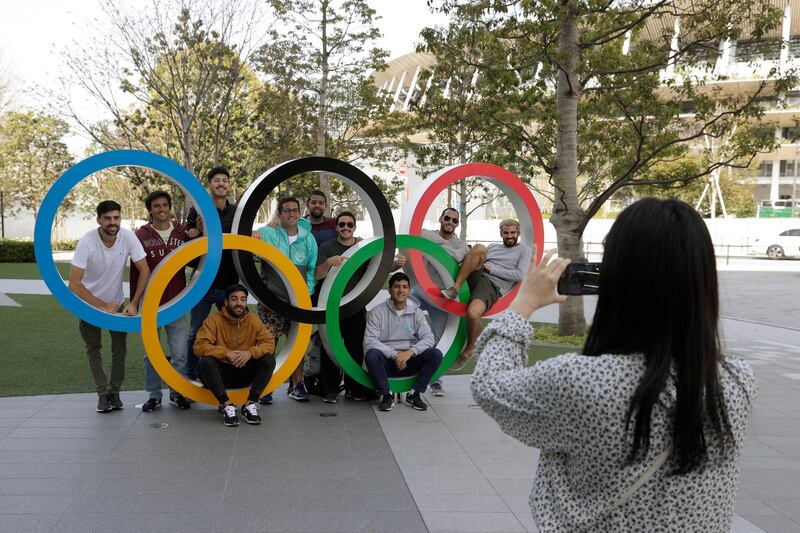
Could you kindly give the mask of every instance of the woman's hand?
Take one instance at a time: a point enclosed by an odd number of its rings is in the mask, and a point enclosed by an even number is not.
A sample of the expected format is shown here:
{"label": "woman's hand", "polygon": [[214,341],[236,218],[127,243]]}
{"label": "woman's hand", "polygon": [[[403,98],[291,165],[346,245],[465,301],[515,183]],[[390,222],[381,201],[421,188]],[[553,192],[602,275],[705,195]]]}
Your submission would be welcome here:
{"label": "woman's hand", "polygon": [[[567,297],[556,293],[556,287],[559,279],[569,263],[569,259],[558,258],[550,260],[557,250],[550,250],[544,256],[541,262],[536,266],[533,260],[521,284],[518,293],[508,309],[518,313],[527,319],[538,309],[553,303],[563,303]],[[534,244],[532,255],[534,256],[538,253]]]}

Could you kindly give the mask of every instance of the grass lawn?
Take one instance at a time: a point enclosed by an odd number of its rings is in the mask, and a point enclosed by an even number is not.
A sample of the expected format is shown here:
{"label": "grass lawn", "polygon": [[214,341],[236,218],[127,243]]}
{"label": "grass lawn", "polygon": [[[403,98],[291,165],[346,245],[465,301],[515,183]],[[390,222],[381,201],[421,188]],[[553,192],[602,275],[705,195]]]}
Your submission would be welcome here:
{"label": "grass lawn", "polygon": [[[0,263],[0,279],[42,279],[36,263]],[[63,279],[68,279],[70,267],[69,262],[56,262],[56,267]]]}

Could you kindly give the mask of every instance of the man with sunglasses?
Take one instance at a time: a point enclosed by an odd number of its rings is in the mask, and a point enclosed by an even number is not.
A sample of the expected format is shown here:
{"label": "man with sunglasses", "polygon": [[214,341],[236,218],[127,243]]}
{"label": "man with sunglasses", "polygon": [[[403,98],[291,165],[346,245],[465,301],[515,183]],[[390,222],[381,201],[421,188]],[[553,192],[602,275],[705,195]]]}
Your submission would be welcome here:
{"label": "man with sunglasses", "polygon": [[[296,197],[283,197],[278,200],[277,207],[279,222],[277,227],[270,225],[260,228],[253,236],[275,246],[295,264],[305,279],[309,294],[313,294],[316,283],[315,272],[317,261],[318,249],[316,241],[310,230],[308,221],[301,218],[300,203]],[[287,318],[260,304],[257,307],[259,316],[275,339],[288,334],[290,323]],[[289,302],[288,292],[279,275],[266,262],[262,261],[261,276],[273,294],[284,301]],[[289,397],[300,402],[306,402],[310,400],[303,382],[303,361],[302,359],[290,378]],[[261,398],[259,402],[263,404],[272,404],[271,394]]]}
{"label": "man with sunglasses", "polygon": [[[442,248],[460,264],[469,252],[469,247],[466,242],[456,236],[455,231],[459,224],[459,213],[454,207],[446,207],[439,218],[440,227],[438,231],[423,229],[422,236],[432,241]],[[437,342],[443,333],[446,325],[448,314],[433,306],[421,295],[421,288],[415,286],[412,290],[412,297],[423,311],[427,311],[430,318],[432,330]],[[428,259],[424,258],[426,269],[434,285],[439,289],[446,289],[447,285]],[[443,384],[441,378],[429,384],[433,396],[441,397],[445,395]]]}
{"label": "man with sunglasses", "polygon": [[[335,218],[337,238],[323,243],[320,247],[317,259],[316,275],[318,286],[333,267],[340,267],[346,260],[344,253],[359,241],[355,236],[356,222],[355,216],[350,211],[343,211]],[[364,357],[363,341],[366,325],[366,309],[362,309],[353,315],[340,318],[340,327],[343,340],[348,351],[357,364],[362,365]],[[323,401],[327,403],[336,403],[342,378],[342,372],[322,346],[320,360]],[[345,376],[345,397],[357,401],[369,399],[374,392],[367,389],[349,376]],[[349,293],[359,282],[368,268],[368,263],[364,263],[350,279],[345,288],[344,294]],[[405,257],[397,254],[391,270],[399,269],[405,262]]]}

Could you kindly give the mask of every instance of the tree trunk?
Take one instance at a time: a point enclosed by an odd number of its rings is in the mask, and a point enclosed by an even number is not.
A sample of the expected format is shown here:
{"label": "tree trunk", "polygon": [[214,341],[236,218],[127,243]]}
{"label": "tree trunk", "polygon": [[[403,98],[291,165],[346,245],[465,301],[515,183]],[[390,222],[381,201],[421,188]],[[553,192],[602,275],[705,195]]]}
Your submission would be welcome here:
{"label": "tree trunk", "polygon": [[[460,227],[460,239],[466,240],[468,223],[467,214],[467,179],[463,179],[459,181],[459,205]],[[463,165],[467,163],[467,159],[465,149],[465,144],[463,140],[463,133],[459,130],[459,164]]]}
{"label": "tree trunk", "polygon": [[[326,156],[326,119],[327,91],[329,72],[329,66],[328,62],[329,58],[327,28],[328,21],[327,16],[327,12],[329,4],[328,0],[323,0],[320,7],[322,11],[321,16],[321,77],[319,89],[319,100],[317,130],[317,155],[322,157]],[[325,215],[330,216],[333,202],[332,200],[329,180],[329,176],[325,173],[320,173],[319,182],[320,188],[327,197],[326,210]]]}
{"label": "tree trunk", "polygon": [[[577,142],[578,104],[581,92],[579,76],[580,54],[578,35],[577,4],[576,0],[562,0],[558,8],[560,22],[558,56],[560,67],[556,88],[556,99],[558,119],[558,135],[556,149],[556,164],[552,179],[555,185],[553,214],[550,219],[556,230],[559,256],[569,258],[574,262],[584,260],[582,234],[580,227],[583,216],[577,192]],[[559,307],[559,335],[583,335],[585,331],[585,322],[582,296],[568,297],[566,302]]]}

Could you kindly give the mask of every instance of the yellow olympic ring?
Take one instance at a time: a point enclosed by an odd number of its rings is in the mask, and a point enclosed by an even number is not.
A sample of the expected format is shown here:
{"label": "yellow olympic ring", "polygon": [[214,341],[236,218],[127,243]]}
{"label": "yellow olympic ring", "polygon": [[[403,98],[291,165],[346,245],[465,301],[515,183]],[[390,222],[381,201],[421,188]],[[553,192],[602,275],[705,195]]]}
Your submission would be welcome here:
{"label": "yellow olympic ring", "polygon": [[[218,401],[208,389],[199,386],[187,380],[172,367],[165,355],[159,340],[156,322],[159,303],[162,295],[167,285],[177,272],[193,259],[207,253],[208,249],[208,238],[202,237],[177,250],[160,263],[151,278],[143,300],[141,312],[143,345],[153,367],[164,382],[171,388],[186,397],[198,402],[217,406]],[[223,234],[223,249],[234,249],[248,251],[265,259],[286,276],[288,283],[298,301],[296,305],[304,309],[311,309],[311,302],[305,281],[296,266],[274,246],[260,240],[245,235]],[[279,368],[276,369],[264,392],[271,392],[287,379],[299,364],[310,342],[312,324],[298,323],[295,342],[291,343],[291,351]],[[247,401],[248,389],[229,391],[229,398],[233,403],[242,404]]]}

